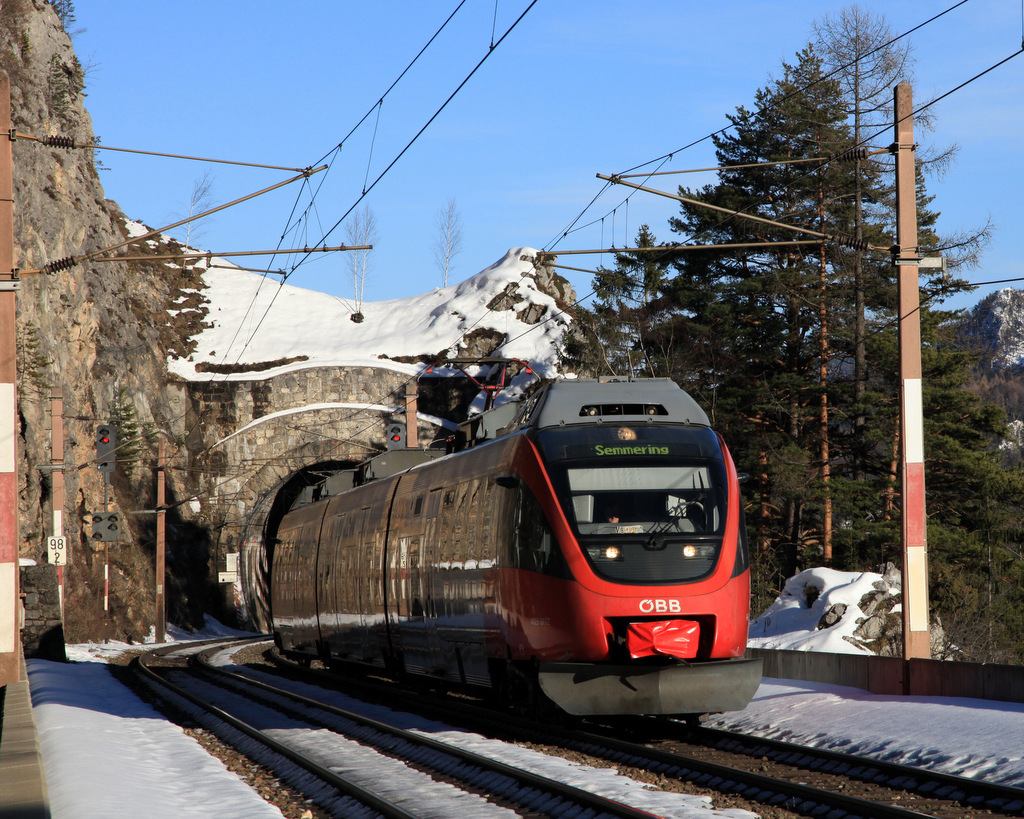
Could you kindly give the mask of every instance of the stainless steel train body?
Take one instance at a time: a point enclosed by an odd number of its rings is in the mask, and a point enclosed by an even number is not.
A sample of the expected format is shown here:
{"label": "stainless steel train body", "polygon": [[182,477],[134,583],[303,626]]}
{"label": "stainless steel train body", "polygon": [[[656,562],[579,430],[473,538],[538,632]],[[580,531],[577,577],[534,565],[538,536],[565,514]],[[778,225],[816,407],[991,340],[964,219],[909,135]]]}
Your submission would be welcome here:
{"label": "stainless steel train body", "polygon": [[748,625],[749,571],[737,473],[726,447],[696,403],[670,380],[635,382],[560,381],[547,386],[521,405],[499,437],[288,512],[279,528],[272,566],[273,621],[278,648],[290,656],[354,662],[466,684],[498,688],[506,697],[527,699],[539,691],[573,714],[695,714],[744,708],[760,682],[760,661],[743,659]]}

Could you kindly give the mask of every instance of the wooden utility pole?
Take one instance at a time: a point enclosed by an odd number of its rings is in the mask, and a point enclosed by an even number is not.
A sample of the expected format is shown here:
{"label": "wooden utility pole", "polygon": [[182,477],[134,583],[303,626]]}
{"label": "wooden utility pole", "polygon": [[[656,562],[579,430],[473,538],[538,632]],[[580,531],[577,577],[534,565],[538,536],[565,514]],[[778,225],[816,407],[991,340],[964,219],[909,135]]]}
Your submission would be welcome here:
{"label": "wooden utility pole", "polygon": [[19,536],[17,478],[17,408],[16,293],[19,281],[14,269],[12,135],[10,84],[9,75],[0,69],[0,686],[20,680],[21,641],[20,637]]}
{"label": "wooden utility pole", "polygon": [[156,494],[156,565],[155,588],[155,642],[160,643],[165,642],[166,607],[165,600],[165,575],[166,571],[165,552],[166,499],[165,476],[166,445],[163,436],[160,436],[158,446],[157,487]]}
{"label": "wooden utility pole", "polygon": [[930,646],[923,433],[922,367],[921,350],[919,273],[912,89],[910,83],[900,82],[894,91],[897,207],[897,248],[896,259],[899,293],[899,330],[901,483],[902,499],[901,537],[903,557],[902,594],[904,659],[931,657]]}

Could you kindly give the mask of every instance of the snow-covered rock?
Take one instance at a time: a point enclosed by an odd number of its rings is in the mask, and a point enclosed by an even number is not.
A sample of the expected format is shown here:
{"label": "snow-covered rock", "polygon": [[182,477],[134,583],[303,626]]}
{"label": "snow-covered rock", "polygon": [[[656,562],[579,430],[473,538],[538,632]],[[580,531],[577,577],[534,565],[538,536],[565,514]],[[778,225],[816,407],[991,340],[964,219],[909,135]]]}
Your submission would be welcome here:
{"label": "snow-covered rock", "polygon": [[841,572],[825,568],[808,569],[788,579],[782,592],[772,605],[750,624],[748,642],[749,647],[846,653],[891,655],[901,639],[901,573],[889,564],[883,574],[871,572]]}

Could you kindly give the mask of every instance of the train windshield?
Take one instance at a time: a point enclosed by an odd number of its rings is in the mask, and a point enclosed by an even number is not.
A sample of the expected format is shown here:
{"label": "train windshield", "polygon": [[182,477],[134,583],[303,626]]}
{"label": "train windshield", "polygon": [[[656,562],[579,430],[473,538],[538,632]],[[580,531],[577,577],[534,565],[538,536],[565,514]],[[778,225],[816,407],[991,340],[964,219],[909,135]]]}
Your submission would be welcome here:
{"label": "train windshield", "polygon": [[710,430],[660,427],[601,427],[583,429],[540,431],[539,440],[563,506],[591,565],[604,579],[634,583],[665,583],[697,580],[712,573],[720,555],[727,505],[725,469],[717,437]]}

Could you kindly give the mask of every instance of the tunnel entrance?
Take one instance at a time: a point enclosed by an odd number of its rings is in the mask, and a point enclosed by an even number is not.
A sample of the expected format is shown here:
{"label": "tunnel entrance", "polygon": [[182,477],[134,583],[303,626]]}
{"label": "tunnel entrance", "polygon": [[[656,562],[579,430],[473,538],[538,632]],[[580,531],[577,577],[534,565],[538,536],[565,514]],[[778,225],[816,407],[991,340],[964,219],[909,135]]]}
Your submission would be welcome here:
{"label": "tunnel entrance", "polygon": [[344,461],[325,461],[302,468],[295,472],[284,481],[273,500],[264,525],[265,540],[268,566],[272,565],[274,544],[277,540],[277,531],[283,517],[300,499],[313,500],[317,499],[317,489],[337,479],[344,479],[345,473],[353,473],[360,462],[352,460]]}

